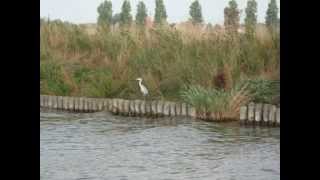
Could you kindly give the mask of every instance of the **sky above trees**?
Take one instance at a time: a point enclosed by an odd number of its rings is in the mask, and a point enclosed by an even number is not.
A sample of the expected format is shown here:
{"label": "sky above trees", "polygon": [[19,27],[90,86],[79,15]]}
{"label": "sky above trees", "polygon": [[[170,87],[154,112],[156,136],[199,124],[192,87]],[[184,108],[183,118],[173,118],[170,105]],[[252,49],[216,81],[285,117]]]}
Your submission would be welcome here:
{"label": "sky above trees", "polygon": [[[40,17],[50,17],[50,19],[58,19],[75,23],[96,23],[98,15],[97,8],[104,0],[40,0]],[[224,9],[228,4],[229,0],[199,0],[202,8],[202,12],[203,18],[205,23],[219,24],[223,24],[224,20]],[[189,7],[194,0],[164,0],[165,5],[167,14],[167,21],[171,23],[176,22],[186,21],[190,18],[189,11]],[[258,22],[265,22],[266,11],[270,0],[256,0],[258,5]],[[148,13],[148,16],[154,17],[155,0],[142,0],[146,5]],[[241,23],[243,23],[245,15],[245,8],[248,0],[237,0],[238,6],[242,12],[240,16]],[[112,0],[113,13],[120,13],[123,0]],[[140,0],[129,0],[131,4],[132,13],[132,17],[135,17],[137,5]],[[277,4],[280,12],[280,0],[277,0]]]}

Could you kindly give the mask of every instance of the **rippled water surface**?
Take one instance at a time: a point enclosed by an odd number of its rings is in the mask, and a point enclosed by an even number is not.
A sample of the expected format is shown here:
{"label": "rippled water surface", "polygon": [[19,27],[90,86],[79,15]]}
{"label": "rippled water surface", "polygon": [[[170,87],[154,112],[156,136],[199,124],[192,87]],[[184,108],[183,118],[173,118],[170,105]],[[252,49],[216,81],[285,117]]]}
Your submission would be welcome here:
{"label": "rippled water surface", "polygon": [[40,175],[42,180],[60,180],[87,179],[102,180],[107,179],[124,180],[128,179],[139,180],[170,180],[186,179],[215,180],[275,180],[280,179],[280,128],[250,128],[240,127],[237,123],[220,124],[182,118],[162,119],[147,119],[112,116],[107,113],[81,114],[57,113],[41,112],[40,117]]}

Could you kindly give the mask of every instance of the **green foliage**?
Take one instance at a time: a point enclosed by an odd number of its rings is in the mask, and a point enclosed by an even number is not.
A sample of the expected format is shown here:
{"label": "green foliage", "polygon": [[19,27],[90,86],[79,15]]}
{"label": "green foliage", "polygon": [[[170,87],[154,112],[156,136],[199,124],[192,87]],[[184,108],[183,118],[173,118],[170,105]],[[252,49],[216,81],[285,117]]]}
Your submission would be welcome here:
{"label": "green foliage", "polygon": [[261,103],[279,103],[274,100],[278,101],[280,96],[280,82],[279,80],[269,81],[271,80],[257,79],[247,80],[249,90],[252,95],[253,99],[253,101]]}
{"label": "green foliage", "polygon": [[121,15],[121,13],[116,13],[112,18],[112,24],[114,25],[118,23],[120,23]]}
{"label": "green foliage", "polygon": [[236,34],[239,27],[240,16],[240,12],[238,8],[238,6],[235,0],[231,0],[230,2],[229,0],[229,6],[224,9],[224,26],[225,26],[227,31],[231,34]]}
{"label": "green foliage", "polygon": [[142,26],[146,25],[145,24],[145,20],[147,16],[147,10],[145,5],[143,1],[140,1],[137,6],[137,12],[135,20],[136,20],[136,24]]}
{"label": "green foliage", "polygon": [[102,26],[110,26],[112,22],[112,2],[107,0],[106,0],[100,4],[97,9],[98,13],[98,24]]}
{"label": "green foliage", "polygon": [[40,81],[42,82],[42,86],[40,90],[42,92],[47,92],[48,94],[61,95],[68,95],[70,91],[70,87],[64,82],[62,75],[62,71],[61,66],[60,66],[55,63],[49,62],[50,63],[46,62],[47,63],[40,63]]}
{"label": "green foliage", "polygon": [[210,113],[214,113],[215,119],[235,118],[237,116],[241,106],[246,104],[252,100],[259,103],[267,103],[276,104],[280,103],[280,81],[276,80],[272,81],[261,79],[252,79],[250,80],[240,81],[234,85],[232,89],[228,90],[217,89],[211,88],[206,88],[196,85],[186,86],[181,92],[181,98],[186,102],[196,108],[197,111],[200,115],[205,113],[207,117]]}
{"label": "green foliage", "polygon": [[154,19],[156,24],[158,25],[162,25],[166,23],[167,15],[164,3],[163,4],[163,0],[156,0],[155,15]]}
{"label": "green foliage", "polygon": [[40,27],[40,50],[42,74],[47,71],[42,69],[51,67],[60,71],[55,71],[60,80],[52,80],[46,77],[41,79],[41,92],[47,94],[64,94],[76,96],[141,98],[141,94],[135,81],[130,81],[137,77],[142,77],[151,97],[156,99],[181,100],[179,92],[186,85],[198,85],[206,89],[216,88],[213,84],[213,79],[220,68],[225,68],[227,82],[229,82],[231,88],[242,79],[251,79],[261,76],[266,73],[271,74],[273,78],[278,75],[280,64],[280,45],[279,34],[275,34],[273,38],[262,40],[255,38],[250,40],[241,34],[232,40],[225,34],[214,34],[197,36],[202,33],[189,34],[167,27],[146,30],[146,33],[138,33],[139,29],[132,28],[127,31],[114,30],[106,33],[101,30],[92,35],[87,34],[85,30],[76,25],[55,21],[45,22]]}
{"label": "green foliage", "polygon": [[129,1],[127,0],[125,0],[122,5],[122,10],[120,16],[120,25],[125,26],[131,25],[132,21],[131,10],[131,6]]}
{"label": "green foliage", "polygon": [[79,94],[90,97],[110,97],[111,94],[112,96],[112,86],[111,88],[112,80],[112,76],[110,70],[104,68],[92,69],[84,68],[80,68],[76,70],[75,71],[73,75],[76,82],[78,84],[81,86],[80,92]]}
{"label": "green foliage", "polygon": [[72,27],[74,28],[70,28],[68,42],[69,42],[67,47],[68,51],[74,51],[72,52],[81,51],[91,51],[91,43],[89,38],[81,28],[77,26]]}
{"label": "green foliage", "polygon": [[277,26],[278,22],[278,8],[276,2],[276,0],[270,0],[270,4],[269,2],[268,7],[266,14],[266,24],[269,28],[270,29],[272,30],[273,29]]}
{"label": "green foliage", "polygon": [[245,10],[246,14],[245,21],[246,33],[248,37],[252,38],[255,32],[256,25],[257,23],[257,2],[254,0],[251,0],[247,1],[247,6]]}
{"label": "green foliage", "polygon": [[212,103],[213,99],[212,98],[212,93],[204,88],[200,86],[191,86],[189,87],[185,87],[183,91],[181,92],[181,96],[183,100],[197,109],[198,111],[207,112],[209,111],[209,108]]}
{"label": "green foliage", "polygon": [[198,0],[196,0],[191,4],[189,13],[190,13],[192,23],[195,24],[199,24],[203,22],[203,20],[201,6]]}
{"label": "green foliage", "polygon": [[226,91],[222,90],[212,89],[206,89],[200,86],[188,86],[190,87],[185,87],[181,92],[181,96],[183,100],[194,107],[200,112],[223,112],[228,110],[230,99],[231,101],[231,92]]}

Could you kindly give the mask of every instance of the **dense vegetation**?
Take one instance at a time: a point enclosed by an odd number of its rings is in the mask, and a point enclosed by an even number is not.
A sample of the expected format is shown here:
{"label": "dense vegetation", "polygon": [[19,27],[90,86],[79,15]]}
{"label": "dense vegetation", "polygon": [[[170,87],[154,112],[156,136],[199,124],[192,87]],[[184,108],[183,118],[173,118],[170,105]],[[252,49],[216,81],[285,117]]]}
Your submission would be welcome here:
{"label": "dense vegetation", "polygon": [[[41,94],[98,97],[141,98],[139,88],[135,79],[138,77],[142,77],[152,99],[163,99],[179,101],[185,101],[196,106],[200,112],[209,112],[213,111],[219,114],[224,113],[231,117],[238,111],[240,105],[251,100],[261,102],[273,102],[275,98],[279,96],[279,91],[280,47],[280,32],[267,30],[262,32],[256,32],[250,28],[251,36],[233,31],[220,31],[214,28],[192,23],[183,28],[175,28],[165,24],[151,28],[140,28],[144,23],[140,19],[138,25],[132,24],[126,28],[113,26],[106,28],[97,27],[96,33],[89,34],[86,27],[59,21],[50,21],[42,19],[40,29],[40,76]],[[126,3],[120,16],[120,24],[130,24],[132,20],[130,13],[130,5]],[[252,28],[256,27],[255,10],[254,0],[251,9],[246,10],[251,17],[246,20]],[[99,25],[105,16],[109,23],[112,19],[110,13],[103,13],[103,9],[111,10],[111,4],[107,3],[99,8],[104,16],[99,16]],[[233,0],[225,11],[238,19],[236,7]],[[160,24],[166,19],[166,12],[161,10],[158,20]],[[237,22],[229,18],[228,26],[238,26]],[[145,7],[141,4],[140,16],[145,17]],[[158,1],[159,10],[164,8],[162,1]]]}

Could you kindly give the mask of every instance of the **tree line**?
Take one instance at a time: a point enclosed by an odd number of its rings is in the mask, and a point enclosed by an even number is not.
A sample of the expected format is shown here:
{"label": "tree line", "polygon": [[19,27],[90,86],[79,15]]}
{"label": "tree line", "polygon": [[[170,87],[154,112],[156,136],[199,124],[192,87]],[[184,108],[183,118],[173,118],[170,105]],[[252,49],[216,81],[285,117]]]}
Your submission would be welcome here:
{"label": "tree line", "polygon": [[[137,12],[135,17],[135,21],[133,21],[133,18],[131,14],[131,6],[129,0],[124,0],[122,5],[121,12],[113,15],[112,4],[111,0],[106,0],[101,3],[97,9],[98,13],[98,24],[107,27],[114,24],[118,23],[122,26],[130,25],[134,22],[139,26],[145,26],[146,22],[146,19],[148,15],[146,6],[144,2],[140,1],[137,6]],[[230,0],[228,6],[224,10],[224,25],[227,31],[235,32],[239,28],[240,16],[240,11],[238,8],[237,2],[234,0]],[[249,35],[254,32],[254,28],[257,23],[257,2],[254,0],[248,0],[245,10],[246,17],[245,18],[245,25],[246,31]],[[270,0],[266,14],[265,23],[268,28],[273,28],[279,25],[278,8],[275,0]],[[156,26],[163,25],[167,23],[167,14],[165,6],[163,0],[155,0],[155,9],[154,22]],[[202,8],[198,0],[196,0],[189,6],[190,21],[195,25],[199,25],[203,24]]]}

